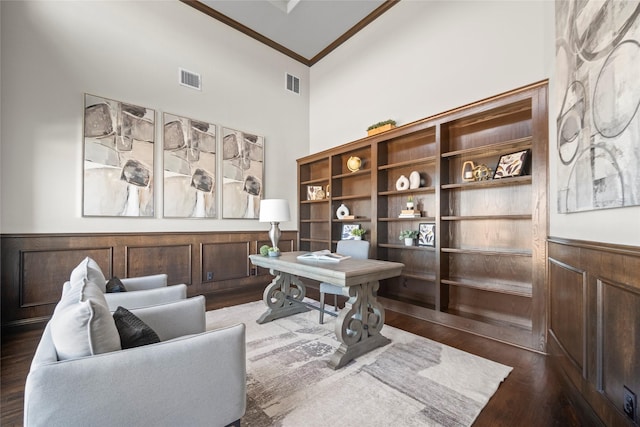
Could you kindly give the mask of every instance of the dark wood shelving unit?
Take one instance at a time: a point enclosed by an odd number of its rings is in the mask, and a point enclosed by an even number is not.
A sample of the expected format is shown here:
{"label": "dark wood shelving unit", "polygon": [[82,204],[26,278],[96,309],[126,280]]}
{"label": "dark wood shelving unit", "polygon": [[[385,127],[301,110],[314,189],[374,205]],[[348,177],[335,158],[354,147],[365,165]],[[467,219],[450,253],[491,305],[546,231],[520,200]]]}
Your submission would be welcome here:
{"label": "dark wood shelving unit", "polygon": [[[411,123],[378,135],[361,139],[298,160],[299,195],[306,195],[306,185],[330,185],[330,195],[323,201],[308,201],[300,197],[300,249],[335,249],[343,223],[359,223],[367,229],[366,239],[371,242],[373,258],[405,263],[402,276],[381,282],[379,296],[395,310],[534,350],[546,351],[546,304],[544,284],[546,252],[545,240],[548,232],[547,181],[548,138],[547,85],[544,81]],[[462,177],[463,164],[470,161],[494,170],[501,156],[528,149],[528,166],[521,176],[473,181],[465,181]],[[418,229],[420,223],[435,224],[435,242],[433,246],[404,246],[398,237],[402,229]],[[408,177],[414,170],[420,174],[421,182],[419,188],[397,189],[396,182],[401,175]],[[407,196],[412,196],[421,217],[399,218],[400,211],[406,208]],[[338,219],[334,212],[344,203],[358,219]],[[345,164],[352,155],[362,159],[361,169],[352,173]]]}

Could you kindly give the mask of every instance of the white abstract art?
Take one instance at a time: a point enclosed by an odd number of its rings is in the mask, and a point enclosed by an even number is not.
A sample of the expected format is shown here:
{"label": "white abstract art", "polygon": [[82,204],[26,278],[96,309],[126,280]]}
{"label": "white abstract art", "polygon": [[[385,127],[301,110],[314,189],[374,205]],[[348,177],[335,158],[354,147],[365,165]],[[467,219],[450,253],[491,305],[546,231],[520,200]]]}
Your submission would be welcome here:
{"label": "white abstract art", "polygon": [[640,101],[640,1],[585,1],[556,1],[557,112],[558,195],[558,212],[563,213],[640,205],[640,118],[638,112]]}

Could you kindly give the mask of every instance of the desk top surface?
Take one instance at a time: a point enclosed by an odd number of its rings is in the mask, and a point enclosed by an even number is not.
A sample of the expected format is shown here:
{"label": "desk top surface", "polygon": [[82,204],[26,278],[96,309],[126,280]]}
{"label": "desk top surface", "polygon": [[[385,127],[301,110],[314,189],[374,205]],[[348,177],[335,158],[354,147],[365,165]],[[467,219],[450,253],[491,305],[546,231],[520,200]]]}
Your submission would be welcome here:
{"label": "desk top surface", "polygon": [[337,262],[332,262],[316,260],[300,260],[296,257],[306,252],[282,252],[280,257],[271,257],[254,254],[249,256],[252,263],[258,266],[271,269],[275,272],[287,273],[302,277],[343,286],[348,286],[386,279],[400,275],[404,264],[400,263],[370,259],[357,259],[351,258]]}

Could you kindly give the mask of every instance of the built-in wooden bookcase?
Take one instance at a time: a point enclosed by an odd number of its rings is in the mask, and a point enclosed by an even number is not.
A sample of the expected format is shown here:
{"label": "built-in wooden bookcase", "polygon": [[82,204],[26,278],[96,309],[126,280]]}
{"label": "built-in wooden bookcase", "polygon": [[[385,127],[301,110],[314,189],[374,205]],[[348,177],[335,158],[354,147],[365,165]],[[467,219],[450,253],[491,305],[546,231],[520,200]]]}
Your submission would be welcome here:
{"label": "built-in wooden bookcase", "polygon": [[[328,248],[334,250],[344,222],[355,222],[368,229],[366,237],[372,243],[372,255],[379,259],[402,262],[406,266],[401,276],[382,282],[379,293],[387,307],[522,346],[544,351],[546,343],[545,267],[548,220],[546,188],[548,144],[547,83],[542,82],[400,127],[388,132],[356,141],[298,160],[301,197],[305,194],[307,185],[330,185],[330,195],[326,200],[310,201],[300,198],[300,249],[305,250]],[[528,149],[528,165],[522,175],[499,179],[469,180],[463,174],[464,164],[485,165],[494,171],[501,156]],[[434,246],[404,246],[398,237],[402,229],[418,229],[421,223],[435,224],[436,234]],[[420,174],[422,184],[416,189],[398,189],[395,184],[400,176],[409,177],[414,170]],[[412,196],[415,208],[421,212],[420,218],[399,218],[401,211],[405,209],[408,196]],[[347,161],[352,155],[363,159],[362,168],[354,173],[347,168]],[[335,212],[343,202],[356,219],[337,219]]]}

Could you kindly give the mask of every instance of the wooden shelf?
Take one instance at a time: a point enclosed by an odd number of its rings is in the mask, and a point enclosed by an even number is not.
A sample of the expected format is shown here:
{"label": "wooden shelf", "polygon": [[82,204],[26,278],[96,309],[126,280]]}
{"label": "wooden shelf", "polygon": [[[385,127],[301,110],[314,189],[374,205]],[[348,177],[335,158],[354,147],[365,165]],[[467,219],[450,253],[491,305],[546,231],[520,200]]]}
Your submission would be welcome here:
{"label": "wooden shelf", "polygon": [[481,181],[466,182],[462,183],[444,184],[440,187],[444,190],[451,189],[470,189],[505,186],[532,184],[532,178],[530,174],[525,176],[522,176]]}
{"label": "wooden shelf", "polygon": [[441,219],[443,221],[464,221],[487,220],[532,220],[532,214],[525,214],[521,215],[515,214],[513,215],[507,214],[505,215],[491,215],[469,216],[442,216]]}
{"label": "wooden shelf", "polygon": [[500,293],[514,295],[528,298],[532,297],[531,283],[504,282],[500,283],[492,282],[485,282],[464,278],[452,278],[446,279],[444,278],[440,280],[444,284],[481,290],[484,291]]}
{"label": "wooden shelf", "polygon": [[470,249],[452,248],[444,247],[440,250],[446,253],[465,254],[474,255],[497,256],[507,256],[528,257],[532,257],[532,252],[523,250],[494,250],[480,249],[478,248],[474,249]]}
{"label": "wooden shelf", "polygon": [[[299,240],[305,248],[326,246],[335,249],[343,223],[365,223],[372,251],[378,258],[403,263],[405,267],[400,277],[381,282],[380,295],[400,310],[412,315],[418,312],[426,319],[516,345],[538,350],[547,337],[547,316],[544,260],[547,256],[545,240],[548,227],[548,104],[547,81],[534,84],[425,118],[371,138],[363,138],[298,159],[298,179],[301,198],[305,197],[304,186],[331,184],[331,198],[311,201],[299,200]],[[500,156],[521,150],[529,150],[530,175],[480,181],[464,182],[460,176],[465,160],[495,166]],[[404,246],[397,236],[404,229],[418,230],[420,223],[434,223],[436,246]],[[414,189],[396,190],[394,183],[401,174],[406,176],[416,170],[429,186]],[[424,216],[409,218],[398,217],[409,195],[414,196]],[[333,211],[342,203],[366,217],[343,220],[337,219]],[[363,169],[351,173],[345,168],[350,155],[364,159]]]}
{"label": "wooden shelf", "polygon": [[378,195],[382,196],[405,195],[409,195],[427,193],[435,193],[435,187],[418,187],[420,188],[405,190],[396,190],[382,191],[378,192]]}
{"label": "wooden shelf", "polygon": [[447,158],[461,156],[471,157],[478,156],[486,157],[487,155],[507,152],[511,150],[517,150],[531,148],[532,144],[532,136],[491,144],[465,149],[458,150],[442,153],[442,158]]}
{"label": "wooden shelf", "polygon": [[434,164],[437,159],[437,156],[429,156],[431,157],[419,158],[401,162],[386,164],[378,166],[378,170],[385,170],[404,167],[409,166],[414,166],[424,164]]}

